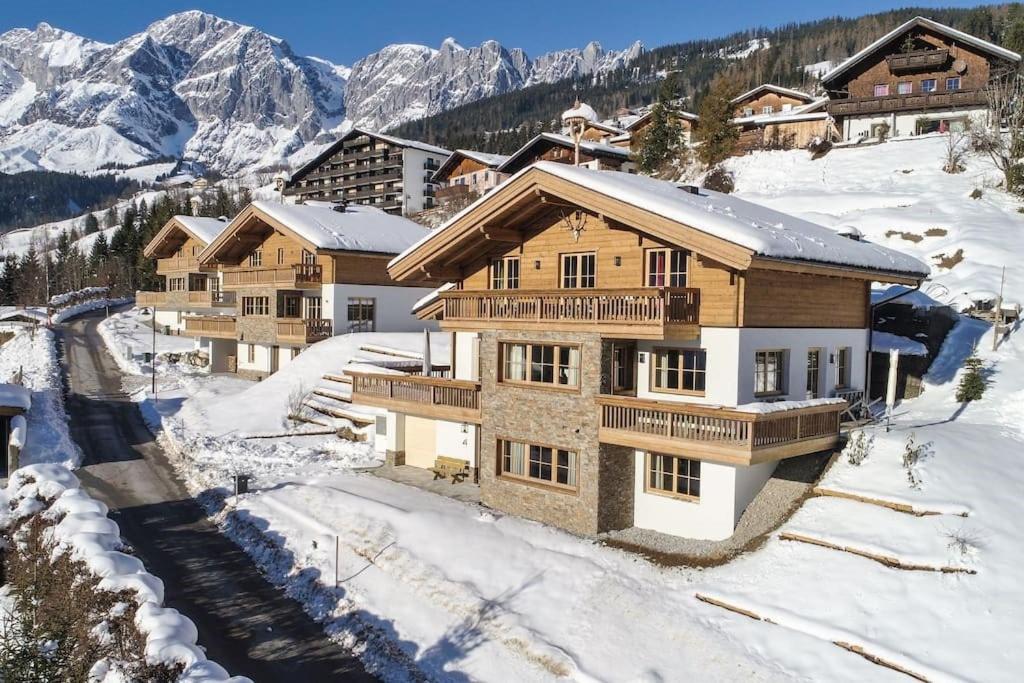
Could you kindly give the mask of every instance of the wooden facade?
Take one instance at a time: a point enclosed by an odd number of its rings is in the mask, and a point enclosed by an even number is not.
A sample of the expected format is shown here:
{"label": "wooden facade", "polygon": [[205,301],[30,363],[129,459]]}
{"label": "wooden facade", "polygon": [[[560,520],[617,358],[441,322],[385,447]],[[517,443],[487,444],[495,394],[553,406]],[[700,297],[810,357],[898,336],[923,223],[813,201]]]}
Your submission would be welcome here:
{"label": "wooden facade", "polygon": [[161,291],[141,291],[136,293],[137,306],[155,306],[162,309],[184,311],[197,309],[228,308],[235,304],[232,295],[224,295],[216,286],[217,266],[204,266],[198,258],[208,244],[193,234],[178,217],[172,217],[144,248],[144,255],[156,260],[156,273],[164,279]]}
{"label": "wooden facade", "polygon": [[813,97],[806,94],[779,88],[766,84],[747,93],[733,100],[734,110],[734,116],[739,117],[767,114],[777,114],[809,104],[813,101]]}

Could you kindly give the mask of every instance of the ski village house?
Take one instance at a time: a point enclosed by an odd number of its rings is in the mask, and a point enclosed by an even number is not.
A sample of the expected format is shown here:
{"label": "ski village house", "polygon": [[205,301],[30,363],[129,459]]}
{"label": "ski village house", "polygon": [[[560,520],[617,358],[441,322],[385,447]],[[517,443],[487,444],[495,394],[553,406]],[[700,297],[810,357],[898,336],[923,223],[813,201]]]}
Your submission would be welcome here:
{"label": "ski village house", "polygon": [[477,197],[496,187],[508,178],[508,174],[496,170],[508,159],[509,156],[461,149],[452,152],[432,175],[432,182],[437,185],[436,200],[440,204]]}
{"label": "ski village house", "polygon": [[316,199],[373,206],[387,212],[405,216],[433,207],[437,188],[432,175],[451,154],[448,150],[421,142],[403,139],[355,128],[327,148],[295,173],[285,184],[284,193],[299,200]]}
{"label": "ski village house", "polygon": [[1022,58],[1019,54],[926,18],[917,17],[896,28],[822,76],[822,83],[829,96],[828,110],[845,140],[879,137],[884,130],[886,135],[911,135],[962,128],[970,118],[985,116],[988,106],[984,89],[994,77],[1018,67]]}
{"label": "ski village house", "polygon": [[[387,274],[387,262],[428,233],[425,227],[372,207],[313,201],[300,205],[256,200],[230,222],[179,216],[171,219],[147,247],[146,253],[158,258],[158,272],[166,276],[166,292],[138,292],[137,304],[155,306],[158,326],[169,314],[182,333],[198,339],[198,347],[208,354],[213,372],[233,372],[259,380],[277,371],[310,344],[340,333],[383,331],[418,331],[426,327],[410,313],[413,304],[431,290],[415,279],[394,283]],[[178,295],[179,285],[188,288]]]}
{"label": "ski village house", "polygon": [[436,318],[452,336],[452,378],[354,374],[353,402],[387,409],[378,426],[377,446],[393,462],[430,468],[438,455],[461,459],[476,469],[482,502],[495,508],[585,534],[633,526],[694,538],[721,539],[730,536],[740,515],[783,458],[825,451],[837,444],[841,410],[864,389],[871,281],[917,285],[928,273],[927,265],[893,250],[843,237],[828,229],[729,196],[634,175],[542,161],[519,172],[392,261],[388,270],[398,282],[428,279],[444,286],[417,306],[420,318]]}

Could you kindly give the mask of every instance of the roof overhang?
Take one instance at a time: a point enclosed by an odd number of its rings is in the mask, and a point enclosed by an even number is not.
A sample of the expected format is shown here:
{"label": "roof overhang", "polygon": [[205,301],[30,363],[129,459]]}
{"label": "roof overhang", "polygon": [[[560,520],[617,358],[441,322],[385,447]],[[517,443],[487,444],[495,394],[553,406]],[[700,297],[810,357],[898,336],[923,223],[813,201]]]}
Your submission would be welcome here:
{"label": "roof overhang", "polygon": [[813,102],[815,98],[811,95],[800,91],[771,84],[762,84],[732,99],[731,103],[736,104],[756,95],[763,91],[769,91],[774,93],[780,95],[803,100],[808,103]]}
{"label": "roof overhang", "polygon": [[456,150],[450,154],[435,172],[431,176],[432,181],[438,182],[447,178],[449,173],[464,160],[468,160],[477,163],[483,168],[495,168],[498,166],[485,163],[478,158],[471,155],[467,154],[462,150]]}
{"label": "roof overhang", "polygon": [[[571,150],[575,148],[573,142],[563,136],[557,136],[546,133],[540,133],[522,146],[497,168],[498,172],[511,173],[517,172],[516,166],[535,149],[544,145],[560,147]],[[629,153],[621,148],[607,149],[601,149],[596,146],[601,144],[583,140],[580,144],[580,149],[590,156],[625,161],[629,159]]]}
{"label": "roof overhang", "polygon": [[148,258],[168,258],[174,255],[179,247],[186,242],[188,238],[195,238],[201,245],[207,246],[206,241],[194,233],[176,216],[168,220],[146,246],[143,251],[144,256]]}
{"label": "roof overhang", "polygon": [[321,251],[317,246],[294,231],[285,224],[257,208],[254,204],[250,204],[235,217],[221,234],[200,253],[199,258],[200,265],[209,266],[220,264],[237,264],[268,236],[275,230],[293,239],[307,249],[314,252]]}

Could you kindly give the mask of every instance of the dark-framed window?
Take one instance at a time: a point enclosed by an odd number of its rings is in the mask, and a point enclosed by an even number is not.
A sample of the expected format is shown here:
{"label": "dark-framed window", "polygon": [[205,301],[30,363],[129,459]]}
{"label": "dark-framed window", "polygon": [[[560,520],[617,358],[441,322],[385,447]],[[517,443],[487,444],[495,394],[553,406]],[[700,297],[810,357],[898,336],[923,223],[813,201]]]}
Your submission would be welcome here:
{"label": "dark-framed window", "polygon": [[688,250],[661,248],[646,250],[646,285],[652,287],[687,287]]}
{"label": "dark-framed window", "polygon": [[782,350],[755,351],[755,380],[754,391],[755,395],[773,395],[785,393],[785,360],[786,352]]}
{"label": "dark-framed window", "polygon": [[561,286],[566,289],[581,288],[596,288],[596,254],[592,252],[581,253],[563,254],[561,261],[562,268],[561,277]]}

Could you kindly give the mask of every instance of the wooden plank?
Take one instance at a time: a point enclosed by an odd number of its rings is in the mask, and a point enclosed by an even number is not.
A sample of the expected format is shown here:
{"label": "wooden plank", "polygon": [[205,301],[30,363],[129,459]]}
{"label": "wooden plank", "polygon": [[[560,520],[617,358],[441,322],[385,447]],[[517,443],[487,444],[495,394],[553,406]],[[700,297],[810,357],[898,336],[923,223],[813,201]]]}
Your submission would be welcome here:
{"label": "wooden plank", "polygon": [[926,571],[944,573],[977,574],[976,570],[964,567],[942,566],[932,566],[905,562],[896,557],[879,554],[851,546],[838,545],[825,540],[791,532],[783,532],[778,535],[781,540],[804,543],[851,554],[870,559],[891,568],[909,571]]}

